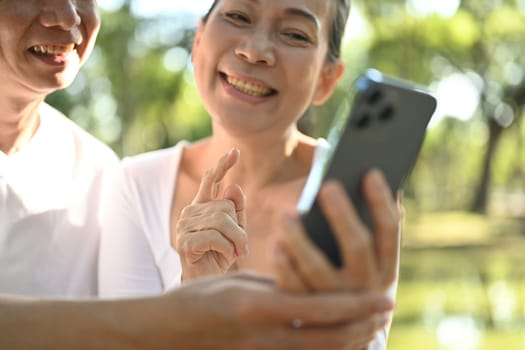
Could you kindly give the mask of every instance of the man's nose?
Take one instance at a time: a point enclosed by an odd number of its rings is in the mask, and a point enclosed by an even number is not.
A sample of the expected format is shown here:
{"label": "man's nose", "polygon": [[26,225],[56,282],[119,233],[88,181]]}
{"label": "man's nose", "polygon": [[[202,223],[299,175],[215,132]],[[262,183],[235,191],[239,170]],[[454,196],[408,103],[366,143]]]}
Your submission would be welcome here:
{"label": "man's nose", "polygon": [[64,30],[68,30],[80,24],[81,22],[81,18],[73,1],[69,0],[44,0],[40,15],[40,23],[45,27],[59,27]]}

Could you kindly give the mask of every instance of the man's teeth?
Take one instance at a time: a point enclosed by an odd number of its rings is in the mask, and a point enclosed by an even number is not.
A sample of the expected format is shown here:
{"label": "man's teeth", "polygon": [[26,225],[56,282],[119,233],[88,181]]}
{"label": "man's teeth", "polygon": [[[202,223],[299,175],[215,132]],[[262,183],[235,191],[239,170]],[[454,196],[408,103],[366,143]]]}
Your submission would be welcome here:
{"label": "man's teeth", "polygon": [[75,46],[74,44],[71,44],[66,46],[46,45],[37,45],[32,47],[31,50],[36,53],[38,54],[55,55],[62,55],[67,54],[74,50]]}
{"label": "man's teeth", "polygon": [[246,94],[257,97],[269,95],[272,91],[271,89],[245,81],[232,77],[228,76],[226,79],[228,83],[238,90]]}

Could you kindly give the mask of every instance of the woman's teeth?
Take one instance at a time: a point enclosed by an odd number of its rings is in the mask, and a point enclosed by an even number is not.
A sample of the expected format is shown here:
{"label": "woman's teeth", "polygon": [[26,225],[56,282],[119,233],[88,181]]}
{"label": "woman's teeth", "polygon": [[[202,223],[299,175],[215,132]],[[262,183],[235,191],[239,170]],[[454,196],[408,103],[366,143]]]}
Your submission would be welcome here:
{"label": "woman's teeth", "polygon": [[37,54],[48,55],[65,55],[73,51],[75,47],[75,45],[74,44],[70,44],[66,46],[48,45],[37,45],[30,48],[30,52],[31,51]]}
{"label": "woman's teeth", "polygon": [[238,90],[246,94],[256,97],[260,97],[270,95],[274,90],[259,85],[232,77],[227,76],[226,81],[232,86]]}

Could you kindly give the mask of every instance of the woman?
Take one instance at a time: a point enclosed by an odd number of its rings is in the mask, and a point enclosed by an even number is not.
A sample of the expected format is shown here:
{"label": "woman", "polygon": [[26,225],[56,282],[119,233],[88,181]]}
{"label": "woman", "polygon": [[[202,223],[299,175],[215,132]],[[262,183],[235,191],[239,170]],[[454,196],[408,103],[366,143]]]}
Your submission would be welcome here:
{"label": "woman", "polygon": [[47,95],[70,84],[91,52],[100,26],[100,21],[95,0],[76,1],[70,0],[50,1],[0,0],[0,103],[2,107],[0,115],[0,267],[0,293],[8,293],[47,297],[88,297],[97,295],[97,265],[99,228],[98,204],[101,190],[108,168],[117,164],[117,158],[110,149],[86,133],[56,110],[44,102]]}
{"label": "woman", "polygon": [[[129,296],[155,293],[200,276],[225,272],[232,269],[252,269],[259,273],[278,276],[280,285],[291,290],[308,290],[384,288],[395,280],[398,248],[398,214],[381,175],[375,172],[364,186],[378,214],[378,254],[368,238],[369,234],[353,215],[351,205],[339,186],[330,184],[323,189],[324,196],[339,197],[340,208],[326,206],[325,210],[345,243],[347,260],[363,261],[342,270],[333,269],[306,239],[294,215],[283,218],[283,213],[293,212],[316,153],[323,150],[322,142],[300,133],[296,123],[311,104],[322,104],[330,95],[345,69],[339,58],[339,47],[348,12],[348,0],[324,0],[216,0],[199,25],[192,51],[196,83],[202,100],[212,119],[213,134],[208,138],[194,143],[183,141],[171,148],[126,159],[107,203],[102,237],[99,267],[101,296]],[[386,325],[388,317],[373,323],[374,331]]]}

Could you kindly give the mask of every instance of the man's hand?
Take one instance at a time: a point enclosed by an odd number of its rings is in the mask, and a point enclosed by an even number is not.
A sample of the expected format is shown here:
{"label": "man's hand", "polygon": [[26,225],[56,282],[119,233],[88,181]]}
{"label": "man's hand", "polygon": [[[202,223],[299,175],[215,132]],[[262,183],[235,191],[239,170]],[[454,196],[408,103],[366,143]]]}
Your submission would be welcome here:
{"label": "man's hand", "polygon": [[[271,280],[245,273],[237,273],[224,276],[210,277],[189,283],[166,294],[163,298],[166,304],[165,309],[173,309],[172,320],[167,312],[166,319],[156,323],[173,328],[173,335],[184,335],[175,343],[179,349],[248,349],[296,350],[347,349],[350,337],[361,344],[369,342],[375,331],[386,324],[387,320],[383,315],[393,307],[392,301],[381,293],[368,292],[364,293],[349,293],[345,292],[302,294],[292,294],[278,290]],[[176,306],[170,306],[170,302],[175,302]]]}

